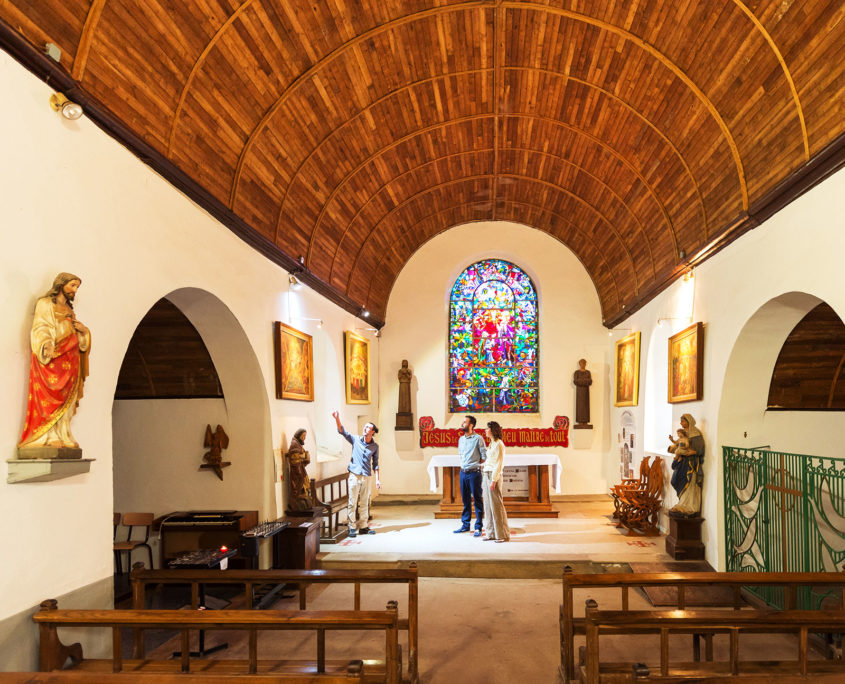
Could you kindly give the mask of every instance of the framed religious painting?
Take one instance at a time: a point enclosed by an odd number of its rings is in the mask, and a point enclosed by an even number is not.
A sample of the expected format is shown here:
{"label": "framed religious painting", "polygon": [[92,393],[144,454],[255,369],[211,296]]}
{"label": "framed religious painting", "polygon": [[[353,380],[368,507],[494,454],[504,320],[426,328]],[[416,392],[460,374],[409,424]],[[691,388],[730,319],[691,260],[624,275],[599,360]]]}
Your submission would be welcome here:
{"label": "framed religious painting", "polygon": [[675,403],[700,400],[702,396],[703,366],[703,325],[700,321],[670,337],[668,341],[668,402]]}
{"label": "framed religious painting", "polygon": [[312,336],[279,322],[274,322],[274,338],[276,393],[276,399],[289,399],[303,401],[314,401],[313,351]]}
{"label": "framed religious painting", "polygon": [[638,400],[639,359],[640,353],[640,332],[635,332],[616,342],[615,349],[615,383],[614,406],[637,406]]}
{"label": "framed religious painting", "polygon": [[348,404],[370,404],[370,377],[369,342],[366,338],[351,331],[344,331],[345,360],[345,376],[346,400]]}

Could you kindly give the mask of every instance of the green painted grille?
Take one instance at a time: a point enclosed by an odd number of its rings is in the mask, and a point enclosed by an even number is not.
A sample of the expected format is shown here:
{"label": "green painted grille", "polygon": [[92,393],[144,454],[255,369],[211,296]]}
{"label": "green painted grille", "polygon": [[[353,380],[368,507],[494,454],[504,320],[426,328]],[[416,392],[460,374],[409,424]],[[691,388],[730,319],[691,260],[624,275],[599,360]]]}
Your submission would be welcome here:
{"label": "green painted grille", "polygon": [[[845,558],[845,460],[765,450],[723,446],[727,570],[734,572],[799,572],[842,571]],[[829,593],[818,593],[807,587],[798,595],[796,609],[817,609]],[[784,608],[786,603],[782,589],[758,587],[751,591],[775,608]]]}

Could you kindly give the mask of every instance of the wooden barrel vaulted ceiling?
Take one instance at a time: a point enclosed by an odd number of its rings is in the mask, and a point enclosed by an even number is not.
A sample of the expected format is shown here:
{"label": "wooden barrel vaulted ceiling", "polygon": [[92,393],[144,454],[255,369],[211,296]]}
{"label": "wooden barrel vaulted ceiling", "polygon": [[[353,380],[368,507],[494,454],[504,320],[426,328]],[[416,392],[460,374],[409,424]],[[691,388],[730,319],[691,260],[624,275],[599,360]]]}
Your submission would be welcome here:
{"label": "wooden barrel vaulted ceiling", "polygon": [[304,277],[328,286],[348,308],[366,308],[380,325],[396,275],[423,242],[458,223],[496,219],[519,222],[546,231],[573,250],[593,278],[607,325],[622,319],[699,258],[726,241],[791,178],[842,143],[845,122],[845,3],[810,0],[308,0],[0,0],[5,32],[37,50],[50,41],[62,50],[59,66],[76,82],[75,96],[97,104],[255,232],[264,252],[304,264]]}

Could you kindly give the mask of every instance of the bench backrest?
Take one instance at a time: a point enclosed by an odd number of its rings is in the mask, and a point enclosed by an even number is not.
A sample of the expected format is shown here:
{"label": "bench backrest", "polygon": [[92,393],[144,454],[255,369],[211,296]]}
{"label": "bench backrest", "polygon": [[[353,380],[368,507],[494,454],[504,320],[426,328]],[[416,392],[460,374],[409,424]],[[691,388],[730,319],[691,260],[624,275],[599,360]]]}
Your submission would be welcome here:
{"label": "bench backrest", "polygon": [[[820,586],[845,589],[845,573],[703,573],[699,572],[584,574],[573,573],[567,565],[563,574],[563,593],[560,611],[561,673],[565,681],[572,681],[575,676],[575,652],[573,640],[576,633],[584,633],[584,621],[575,617],[573,591],[577,588],[619,588],[621,595],[621,603],[623,611],[629,610],[629,593],[631,588],[642,588],[652,586],[668,586],[677,587],[677,609],[686,610],[686,589],[693,586],[724,586],[733,589],[733,609],[738,610],[745,604],[742,593],[743,587],[756,586],[783,586],[787,596],[787,609],[796,606],[797,591],[799,587]],[[843,609],[845,609],[845,591],[843,591]]]}
{"label": "bench backrest", "polygon": [[33,620],[39,625],[40,637],[39,670],[46,671],[61,669],[69,656],[76,665],[84,659],[80,645],[64,646],[57,637],[57,627],[111,627],[113,634],[112,670],[119,673],[122,669],[122,653],[121,628],[154,629],[175,629],[182,633],[182,672],[190,672],[189,630],[249,630],[248,666],[250,675],[258,672],[257,632],[271,630],[315,630],[318,635],[317,672],[325,672],[325,649],[321,636],[325,631],[342,630],[385,630],[386,647],[386,682],[398,684],[400,670],[398,636],[398,609],[395,601],[389,601],[385,611],[356,611],[196,610],[59,610],[55,598],[42,601],[40,611],[33,615]]}

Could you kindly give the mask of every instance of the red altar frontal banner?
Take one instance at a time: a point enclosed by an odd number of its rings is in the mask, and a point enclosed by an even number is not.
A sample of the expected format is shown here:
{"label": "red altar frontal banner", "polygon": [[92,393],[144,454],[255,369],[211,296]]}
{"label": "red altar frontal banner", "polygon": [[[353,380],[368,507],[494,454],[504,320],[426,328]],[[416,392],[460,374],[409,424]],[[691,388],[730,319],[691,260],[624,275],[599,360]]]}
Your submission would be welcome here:
{"label": "red altar frontal banner", "polygon": [[[554,419],[552,428],[503,428],[503,441],[506,446],[523,447],[568,447],[569,418],[565,416],[558,416]],[[464,432],[459,429],[449,429],[435,428],[433,417],[425,416],[419,419],[420,447],[457,447],[459,438]],[[475,430],[486,441],[486,432],[480,424]]]}

